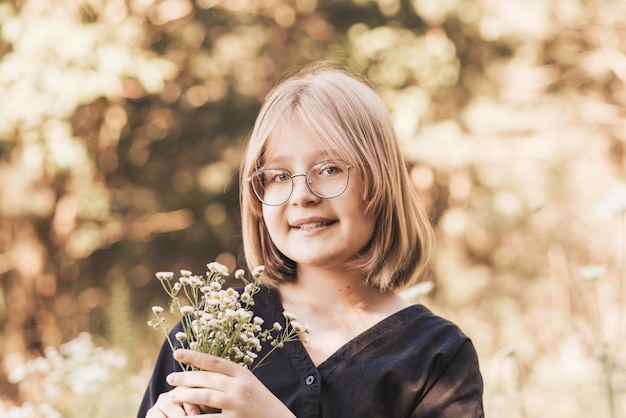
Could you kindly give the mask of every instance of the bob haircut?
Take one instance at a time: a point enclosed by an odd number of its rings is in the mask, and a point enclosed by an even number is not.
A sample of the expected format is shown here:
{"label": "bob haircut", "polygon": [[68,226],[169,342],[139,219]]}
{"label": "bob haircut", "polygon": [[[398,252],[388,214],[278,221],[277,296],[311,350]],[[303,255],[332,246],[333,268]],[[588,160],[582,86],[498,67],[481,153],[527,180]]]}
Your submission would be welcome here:
{"label": "bob haircut", "polygon": [[271,286],[296,279],[296,263],[281,253],[271,240],[262,216],[262,205],[256,197],[248,180],[254,171],[263,167],[266,157],[272,150],[268,148],[268,139],[295,125],[319,137],[328,148],[340,153],[337,157],[347,161],[364,181],[363,199],[365,203],[365,215],[374,221],[374,234],[371,240],[345,268],[360,273],[364,284],[388,292],[413,283],[429,264],[434,245],[434,236],[431,225],[410,178],[388,110],[380,98],[366,81],[342,68],[320,64],[306,67],[277,86],[267,95],[249,137],[240,175],[240,198],[244,254],[249,267],[266,266],[261,283]]}

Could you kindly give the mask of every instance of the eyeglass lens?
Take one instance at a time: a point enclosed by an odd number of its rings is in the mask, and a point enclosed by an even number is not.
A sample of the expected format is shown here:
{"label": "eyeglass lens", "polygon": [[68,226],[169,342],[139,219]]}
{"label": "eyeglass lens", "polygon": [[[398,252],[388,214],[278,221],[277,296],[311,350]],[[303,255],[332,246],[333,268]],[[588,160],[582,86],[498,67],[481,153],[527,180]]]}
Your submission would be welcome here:
{"label": "eyeglass lens", "polygon": [[270,205],[280,205],[286,202],[290,198],[293,191],[294,183],[294,177],[304,176],[307,184],[312,193],[321,198],[331,198],[339,196],[346,190],[349,179],[349,166],[345,161],[339,160],[329,160],[319,162],[310,167],[305,174],[299,174],[293,175],[287,171],[282,169],[262,169],[255,172],[250,179],[254,192],[261,202]]}

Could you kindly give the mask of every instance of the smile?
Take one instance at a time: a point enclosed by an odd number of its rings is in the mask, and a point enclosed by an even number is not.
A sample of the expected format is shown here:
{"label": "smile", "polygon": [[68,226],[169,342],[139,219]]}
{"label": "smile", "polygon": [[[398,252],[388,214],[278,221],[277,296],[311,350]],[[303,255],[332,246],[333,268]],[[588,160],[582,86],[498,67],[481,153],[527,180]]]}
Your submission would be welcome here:
{"label": "smile", "polygon": [[315,222],[307,223],[295,226],[294,227],[294,228],[302,230],[307,231],[328,226],[336,222],[337,221],[325,221],[323,222]]}

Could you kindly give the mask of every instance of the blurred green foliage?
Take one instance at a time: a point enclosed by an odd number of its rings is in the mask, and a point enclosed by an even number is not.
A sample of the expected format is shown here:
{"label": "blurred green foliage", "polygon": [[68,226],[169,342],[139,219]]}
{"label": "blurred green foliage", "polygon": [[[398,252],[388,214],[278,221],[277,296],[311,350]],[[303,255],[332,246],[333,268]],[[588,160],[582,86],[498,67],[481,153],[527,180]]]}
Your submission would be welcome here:
{"label": "blurred green foliage", "polygon": [[[163,301],[154,271],[201,270],[209,260],[241,266],[237,175],[243,143],[265,94],[289,68],[331,57],[367,75],[390,108],[417,187],[423,195],[437,230],[439,252],[430,278],[436,285],[427,303],[460,324],[475,339],[484,369],[489,416],[612,416],[625,410],[624,335],[623,231],[626,124],[626,4],[619,0],[514,0],[503,2],[484,0],[7,0],[0,2],[0,350],[4,376],[13,365],[86,331],[102,337],[134,358],[151,361],[160,343],[144,324],[152,304]],[[599,280],[581,280],[576,271],[589,264],[606,266]],[[0,389],[16,402],[21,395],[1,377]],[[517,360],[513,369],[507,361],[513,351]],[[582,391],[594,379],[604,384]]]}

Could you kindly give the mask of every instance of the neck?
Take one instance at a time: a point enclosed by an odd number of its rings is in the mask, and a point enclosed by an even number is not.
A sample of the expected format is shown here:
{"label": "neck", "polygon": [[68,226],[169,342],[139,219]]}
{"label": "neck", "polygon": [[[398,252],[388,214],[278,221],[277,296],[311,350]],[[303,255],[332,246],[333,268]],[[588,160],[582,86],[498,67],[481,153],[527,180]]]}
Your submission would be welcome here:
{"label": "neck", "polygon": [[284,308],[295,315],[304,324],[310,325],[311,329],[309,343],[305,347],[315,365],[319,365],[346,343],[384,319],[409,305],[405,300],[392,293],[384,293],[375,288],[368,287],[361,284],[360,278],[346,271],[315,269],[304,269],[299,266],[297,281],[279,285],[278,290]]}
{"label": "neck", "polygon": [[280,296],[289,304],[304,305],[310,308],[327,309],[337,308],[342,309],[360,309],[366,311],[376,307],[377,303],[385,299],[387,295],[375,288],[363,285],[359,277],[353,273],[342,271],[299,267],[296,282],[284,284],[279,287]]}

